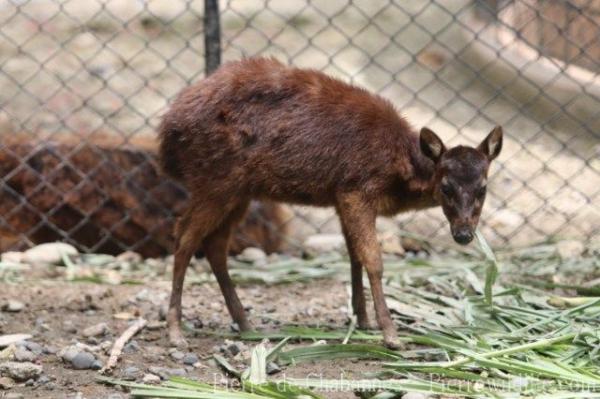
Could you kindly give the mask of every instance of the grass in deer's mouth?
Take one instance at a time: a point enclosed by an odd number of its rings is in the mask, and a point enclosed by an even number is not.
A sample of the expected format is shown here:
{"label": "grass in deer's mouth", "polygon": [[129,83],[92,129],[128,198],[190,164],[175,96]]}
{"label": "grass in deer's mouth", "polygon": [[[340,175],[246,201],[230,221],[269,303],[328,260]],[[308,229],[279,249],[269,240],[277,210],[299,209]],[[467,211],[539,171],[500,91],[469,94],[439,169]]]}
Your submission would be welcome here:
{"label": "grass in deer's mouth", "polygon": [[[431,259],[402,259],[386,263],[386,294],[388,304],[400,331],[409,332],[401,338],[410,345],[408,350],[394,352],[379,346],[379,332],[366,333],[353,328],[328,330],[299,327],[287,327],[276,333],[255,333],[241,335],[244,340],[286,339],[269,352],[263,343],[256,345],[248,370],[235,371],[221,359],[216,359],[240,380],[244,392],[222,392],[211,386],[183,379],[175,379],[158,388],[115,381],[110,383],[132,386],[132,395],[139,397],[216,398],[319,398],[321,389],[342,389],[362,391],[363,397],[389,398],[408,390],[443,396],[486,398],[533,397],[553,399],[582,397],[600,399],[600,297],[594,297],[594,290],[583,283],[585,276],[598,275],[600,271],[600,253],[591,249],[580,259],[562,259],[553,244],[545,244],[523,249],[492,252],[482,236],[477,234],[480,254],[463,253]],[[327,360],[340,358],[371,359],[380,365],[379,373],[357,380],[335,380],[309,379],[280,381],[277,376],[267,378],[265,366],[269,360],[290,367],[302,362]],[[303,278],[341,273],[347,275],[347,267],[332,257],[320,262],[311,261],[299,275]],[[557,286],[570,292],[586,292],[586,297],[569,298],[548,290]],[[314,345],[302,342],[326,339],[328,344]],[[300,341],[300,345],[289,347],[288,340]],[[290,281],[282,272],[280,281]]]}

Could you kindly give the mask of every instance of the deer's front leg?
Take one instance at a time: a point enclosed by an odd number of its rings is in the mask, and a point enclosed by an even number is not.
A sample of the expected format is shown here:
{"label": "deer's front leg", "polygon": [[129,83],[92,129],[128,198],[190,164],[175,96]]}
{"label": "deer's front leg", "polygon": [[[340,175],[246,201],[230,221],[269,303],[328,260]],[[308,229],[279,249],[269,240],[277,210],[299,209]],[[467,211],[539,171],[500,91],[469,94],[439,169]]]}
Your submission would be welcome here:
{"label": "deer's front leg", "polygon": [[383,333],[385,346],[399,348],[397,333],[385,301],[382,284],[383,267],[380,250],[376,234],[376,209],[359,193],[345,193],[338,196],[337,208],[345,234],[348,247],[358,262],[364,266],[368,275],[378,324]]}

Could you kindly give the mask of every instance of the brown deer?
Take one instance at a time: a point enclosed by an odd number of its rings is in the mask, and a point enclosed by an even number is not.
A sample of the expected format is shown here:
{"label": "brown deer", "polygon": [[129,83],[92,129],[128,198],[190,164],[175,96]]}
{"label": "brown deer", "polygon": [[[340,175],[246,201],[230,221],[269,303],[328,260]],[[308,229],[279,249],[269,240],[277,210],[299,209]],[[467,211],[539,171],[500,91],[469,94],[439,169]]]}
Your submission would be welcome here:
{"label": "brown deer", "polygon": [[189,205],[176,227],[176,244],[172,290],[168,319],[170,340],[173,345],[186,345],[180,327],[182,287],[187,266],[197,247],[202,246],[222,291],[230,314],[242,331],[251,328],[227,270],[226,255],[232,227],[242,218],[251,199],[262,199],[317,206],[334,206],[339,216],[351,261],[352,303],[360,328],[369,328],[361,273],[364,266],[369,279],[378,325],[382,329],[385,345],[397,347],[397,334],[384,298],[382,283],[382,261],[376,235],[375,217],[441,205],[450,224],[454,239],[462,245],[472,240],[486,194],[486,178],[491,160],[498,156],[502,146],[502,130],[497,126],[477,148],[460,146],[447,150],[438,135],[424,127],[418,136],[387,100],[314,70],[290,68],[273,59],[256,58],[227,63],[206,79],[182,91],[164,117],[160,129],[160,157],[164,171],[184,184],[190,193]]}

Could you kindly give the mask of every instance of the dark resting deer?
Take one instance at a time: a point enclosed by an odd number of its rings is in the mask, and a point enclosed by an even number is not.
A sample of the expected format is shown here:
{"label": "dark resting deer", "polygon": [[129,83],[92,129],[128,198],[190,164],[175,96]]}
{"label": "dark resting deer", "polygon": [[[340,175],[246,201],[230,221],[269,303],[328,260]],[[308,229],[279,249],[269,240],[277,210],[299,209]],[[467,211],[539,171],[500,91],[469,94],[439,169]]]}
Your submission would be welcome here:
{"label": "dark resting deer", "polygon": [[458,146],[447,150],[438,135],[424,127],[418,135],[387,100],[314,70],[290,68],[273,59],[256,58],[227,63],[207,78],[181,92],[164,118],[160,127],[160,155],[164,171],[184,184],[190,193],[189,205],[176,227],[176,245],[171,298],[168,315],[169,335],[172,345],[182,346],[186,344],[180,328],[182,290],[186,269],[192,256],[201,245],[223,293],[229,313],[243,332],[251,328],[227,270],[226,254],[232,228],[244,215],[251,199],[262,199],[317,206],[334,206],[340,219],[351,261],[352,303],[359,327],[369,328],[361,273],[364,266],[369,279],[378,326],[382,329],[385,345],[397,347],[397,334],[384,298],[382,283],[382,261],[376,234],[376,217],[441,205],[450,224],[453,237],[460,245],[469,243],[479,219],[486,192],[486,178],[491,160],[497,157],[502,147],[502,130],[497,126],[477,148]]}

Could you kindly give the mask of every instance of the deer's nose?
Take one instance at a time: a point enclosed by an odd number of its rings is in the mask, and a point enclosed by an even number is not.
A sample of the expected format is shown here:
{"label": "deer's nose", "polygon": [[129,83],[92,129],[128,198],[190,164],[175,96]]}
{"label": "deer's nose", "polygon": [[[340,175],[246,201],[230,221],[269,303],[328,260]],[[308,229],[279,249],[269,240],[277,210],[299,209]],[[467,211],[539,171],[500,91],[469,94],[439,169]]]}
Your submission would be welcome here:
{"label": "deer's nose", "polygon": [[461,227],[453,231],[453,237],[456,242],[462,245],[465,245],[469,243],[473,240],[474,236],[472,230],[468,227]]}

